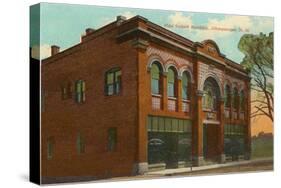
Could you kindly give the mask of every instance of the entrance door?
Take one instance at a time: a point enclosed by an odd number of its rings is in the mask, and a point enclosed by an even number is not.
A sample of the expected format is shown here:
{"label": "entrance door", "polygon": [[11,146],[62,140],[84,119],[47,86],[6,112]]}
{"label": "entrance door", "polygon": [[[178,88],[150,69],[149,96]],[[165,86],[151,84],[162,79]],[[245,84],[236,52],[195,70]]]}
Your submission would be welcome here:
{"label": "entrance door", "polygon": [[203,127],[203,153],[204,159],[209,160],[216,160],[217,154],[218,156],[217,143],[218,145],[217,132],[218,134],[217,127],[219,125],[214,124],[204,124]]}
{"label": "entrance door", "polygon": [[177,168],[178,166],[178,134],[174,133],[167,133],[166,136],[166,155],[167,153],[166,162],[166,168]]}

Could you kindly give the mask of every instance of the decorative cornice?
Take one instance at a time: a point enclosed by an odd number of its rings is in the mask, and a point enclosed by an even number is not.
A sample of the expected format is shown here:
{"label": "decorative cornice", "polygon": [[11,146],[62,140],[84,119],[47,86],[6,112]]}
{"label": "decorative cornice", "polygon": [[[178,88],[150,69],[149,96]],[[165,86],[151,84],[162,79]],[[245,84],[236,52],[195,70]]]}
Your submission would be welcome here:
{"label": "decorative cornice", "polygon": [[146,40],[141,39],[137,38],[139,39],[133,39],[132,41],[132,45],[133,47],[138,49],[142,49],[146,50],[149,45],[149,42]]}

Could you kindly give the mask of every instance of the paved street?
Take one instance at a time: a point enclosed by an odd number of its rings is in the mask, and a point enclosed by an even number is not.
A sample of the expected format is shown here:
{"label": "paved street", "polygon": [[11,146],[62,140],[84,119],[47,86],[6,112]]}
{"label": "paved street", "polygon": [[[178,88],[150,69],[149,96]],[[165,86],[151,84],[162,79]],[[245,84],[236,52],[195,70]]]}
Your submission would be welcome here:
{"label": "paved street", "polygon": [[201,167],[196,167],[195,166],[194,171],[190,171],[190,169],[187,171],[179,168],[180,169],[171,169],[164,171],[160,171],[151,173],[144,175],[132,177],[121,177],[104,180],[107,181],[122,181],[138,179],[146,179],[161,178],[166,177],[187,176],[193,176],[221,174],[236,173],[255,172],[272,171],[273,169],[273,160],[271,159],[259,159],[261,160],[246,161],[236,162],[219,165],[213,165]]}
{"label": "paved street", "polygon": [[203,170],[191,172],[183,173],[179,175],[182,175],[187,176],[202,175],[215,174],[234,173],[259,171],[269,171],[273,170],[273,163],[268,161],[265,162],[255,163],[239,165],[240,166],[233,166],[225,167],[210,169]]}

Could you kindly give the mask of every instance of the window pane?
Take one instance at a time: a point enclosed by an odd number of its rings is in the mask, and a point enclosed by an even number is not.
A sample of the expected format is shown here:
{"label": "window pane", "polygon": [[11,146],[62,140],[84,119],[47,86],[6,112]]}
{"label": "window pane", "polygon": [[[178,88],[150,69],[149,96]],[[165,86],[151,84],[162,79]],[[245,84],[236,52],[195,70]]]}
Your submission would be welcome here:
{"label": "window pane", "polygon": [[120,79],[121,75],[121,70],[117,70],[115,73],[115,81],[118,81]]}
{"label": "window pane", "polygon": [[179,131],[182,132],[183,132],[183,120],[179,120]]}
{"label": "window pane", "polygon": [[50,139],[48,139],[47,142],[47,158],[50,159],[52,158],[53,154],[53,141]]}
{"label": "window pane", "polygon": [[152,79],[156,79],[159,80],[160,78],[160,70],[158,66],[157,64],[156,66],[155,62],[153,65],[152,63],[151,72],[151,77]]}
{"label": "window pane", "polygon": [[85,81],[81,81],[81,90],[83,93],[86,89]]}
{"label": "window pane", "polygon": [[172,119],[172,130],[173,132],[177,132],[178,130],[178,120],[176,119]]}
{"label": "window pane", "polygon": [[174,71],[170,68],[168,70],[168,96],[173,97],[175,96],[175,92],[174,90],[175,86],[174,88],[175,82],[175,75]]}
{"label": "window pane", "polygon": [[238,107],[238,92],[237,88],[234,88],[234,92],[233,101],[233,105],[234,109],[237,109]]}
{"label": "window pane", "polygon": [[84,101],[85,101],[85,81],[81,80],[78,80],[76,83],[75,96],[76,94],[76,102],[80,103]]}
{"label": "window pane", "polygon": [[81,83],[79,79],[76,83],[76,93],[80,93],[81,91]]}
{"label": "window pane", "polygon": [[152,129],[153,131],[157,131],[158,129],[158,117],[153,117],[152,120]]}
{"label": "window pane", "polygon": [[159,94],[160,93],[159,90],[159,80],[155,79],[152,79],[151,87],[153,87],[151,89],[153,94]]}
{"label": "window pane", "polygon": [[81,134],[82,133],[78,133],[77,140],[77,148],[78,154],[84,153],[85,146],[84,143],[84,139]]}
{"label": "window pane", "polygon": [[114,92],[114,88],[113,84],[109,84],[111,85],[107,85],[107,93],[108,95],[112,95]]}
{"label": "window pane", "polygon": [[175,75],[174,71],[170,68],[168,70],[168,82],[170,83],[174,83],[175,81]]}
{"label": "window pane", "polygon": [[118,82],[115,84],[116,88],[115,86],[116,93],[117,95],[120,91],[120,82]]}
{"label": "window pane", "polygon": [[110,72],[111,73],[107,73],[107,84],[113,84],[114,82],[114,73]]}
{"label": "window pane", "polygon": [[113,69],[109,71],[112,71],[107,73],[106,74],[106,93],[107,95],[111,95],[120,93],[121,87],[121,70],[119,69]]}
{"label": "window pane", "polygon": [[165,118],[165,130],[169,132],[172,130],[172,122],[171,118]]}
{"label": "window pane", "polygon": [[190,120],[186,120],[187,130],[187,132],[191,133],[192,131],[192,122]]}
{"label": "window pane", "polygon": [[184,127],[183,131],[186,132],[188,131],[188,125],[187,120],[184,120],[184,125],[183,129]]}
{"label": "window pane", "polygon": [[67,88],[63,86],[61,87],[62,93],[62,99],[66,99],[67,97]]}
{"label": "window pane", "polygon": [[244,91],[242,90],[240,94],[240,110],[243,111],[245,110],[245,102]]}
{"label": "window pane", "polygon": [[162,132],[166,131],[165,130],[165,123],[164,125],[165,122],[163,117],[159,117],[158,121],[159,119],[158,126],[158,130]]}
{"label": "window pane", "polygon": [[182,82],[182,98],[184,99],[188,99],[188,86],[189,80],[187,72],[185,72],[183,73]]}
{"label": "window pane", "polygon": [[147,129],[148,131],[152,131],[152,117],[148,116],[147,119]]}
{"label": "window pane", "polygon": [[183,75],[182,80],[182,84],[183,86],[187,86],[188,84],[188,77],[186,72],[184,72]]}
{"label": "window pane", "polygon": [[187,94],[188,90],[187,92],[187,87],[183,86],[182,87],[182,98],[184,99],[188,99],[188,92]]}
{"label": "window pane", "polygon": [[226,85],[225,92],[225,105],[226,107],[230,107],[231,101],[231,95],[230,86],[228,85]]}
{"label": "window pane", "polygon": [[116,149],[117,139],[117,129],[115,128],[109,128],[108,131],[108,150],[110,151],[114,151]]}
{"label": "window pane", "polygon": [[168,96],[170,97],[174,97],[175,95],[174,88],[174,84],[172,83],[168,83]]}

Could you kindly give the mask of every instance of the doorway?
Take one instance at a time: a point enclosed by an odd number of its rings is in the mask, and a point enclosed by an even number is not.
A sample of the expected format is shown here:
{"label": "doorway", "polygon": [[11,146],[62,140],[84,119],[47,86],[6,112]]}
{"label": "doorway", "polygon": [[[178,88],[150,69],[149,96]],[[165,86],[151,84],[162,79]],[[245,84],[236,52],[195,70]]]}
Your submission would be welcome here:
{"label": "doorway", "polygon": [[214,161],[218,160],[217,159],[218,153],[217,145],[218,147],[218,134],[217,136],[218,130],[218,125],[214,124],[203,124],[203,155],[205,160]]}

